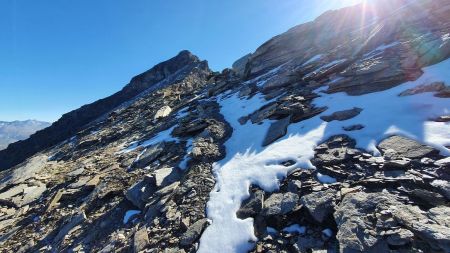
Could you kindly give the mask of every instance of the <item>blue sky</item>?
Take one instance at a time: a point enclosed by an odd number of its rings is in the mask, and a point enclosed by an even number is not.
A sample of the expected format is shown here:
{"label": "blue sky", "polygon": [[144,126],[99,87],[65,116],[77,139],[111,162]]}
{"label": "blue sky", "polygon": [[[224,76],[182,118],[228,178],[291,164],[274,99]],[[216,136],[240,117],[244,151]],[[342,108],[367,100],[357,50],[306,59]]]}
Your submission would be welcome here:
{"label": "blue sky", "polygon": [[202,59],[208,60],[211,68],[218,71],[230,66],[236,59],[254,50],[262,43],[296,25],[313,19],[328,9],[334,9],[353,4],[359,0],[191,0],[187,1],[181,0],[76,0],[0,0],[0,120],[13,120],[34,119],[50,121],[56,120],[64,113],[109,95],[121,89],[132,77],[173,56],[183,49],[188,49]]}

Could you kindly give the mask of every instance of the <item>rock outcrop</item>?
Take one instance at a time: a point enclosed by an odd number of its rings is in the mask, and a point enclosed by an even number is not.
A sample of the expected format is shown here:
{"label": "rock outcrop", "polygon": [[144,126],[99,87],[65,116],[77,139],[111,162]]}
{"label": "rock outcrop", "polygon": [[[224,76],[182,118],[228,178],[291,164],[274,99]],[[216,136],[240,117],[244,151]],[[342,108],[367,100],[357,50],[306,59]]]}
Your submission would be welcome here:
{"label": "rock outcrop", "polygon": [[[296,27],[272,39],[228,69],[218,73],[210,71],[207,64],[186,51],[136,77],[120,92],[67,114],[52,126],[0,152],[0,211],[0,251],[13,252],[284,252],[450,252],[449,216],[450,187],[448,74],[450,42],[450,2],[442,0],[377,1],[325,13],[314,21]],[[380,94],[391,95],[379,99]]]}

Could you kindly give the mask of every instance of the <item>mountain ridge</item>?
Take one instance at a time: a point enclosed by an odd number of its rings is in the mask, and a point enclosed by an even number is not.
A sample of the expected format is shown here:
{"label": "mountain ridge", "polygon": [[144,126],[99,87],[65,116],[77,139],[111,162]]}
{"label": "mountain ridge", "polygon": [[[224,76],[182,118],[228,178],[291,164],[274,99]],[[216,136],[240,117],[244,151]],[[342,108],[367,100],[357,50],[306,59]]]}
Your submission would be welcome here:
{"label": "mountain ridge", "polygon": [[[0,248],[6,251],[37,252],[268,252],[450,252],[449,214],[450,188],[450,29],[450,2],[441,0],[378,1],[327,13],[305,25],[300,25],[266,42],[253,53],[242,58],[231,68],[218,73],[210,71],[206,62],[199,62],[188,55],[188,65],[178,65],[168,75],[159,67],[156,79],[138,78],[140,93],[127,100],[109,107],[60,142],[36,153],[19,164],[0,172]],[[370,23],[352,22],[366,20],[370,13],[388,15],[386,19],[369,18]]]}

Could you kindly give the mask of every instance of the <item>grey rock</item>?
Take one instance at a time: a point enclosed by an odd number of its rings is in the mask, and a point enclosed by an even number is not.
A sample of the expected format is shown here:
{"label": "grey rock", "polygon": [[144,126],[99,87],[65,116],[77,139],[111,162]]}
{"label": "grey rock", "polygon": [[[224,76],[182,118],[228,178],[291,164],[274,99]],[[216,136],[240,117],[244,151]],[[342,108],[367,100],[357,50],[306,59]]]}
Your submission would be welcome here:
{"label": "grey rock", "polygon": [[134,253],[137,253],[142,251],[143,250],[150,244],[148,235],[146,227],[144,227],[140,229],[135,232],[133,242],[133,247]]}
{"label": "grey rock", "polygon": [[156,182],[154,177],[152,176],[146,176],[144,179],[136,183],[128,189],[126,193],[125,192],[125,197],[137,207],[142,210],[145,206],[146,201],[145,200],[145,195],[151,195],[156,189]]}
{"label": "grey rock", "polygon": [[22,194],[24,189],[28,187],[27,186],[26,184],[19,184],[8,190],[2,193],[0,193],[0,199],[5,200],[11,199],[13,197],[17,195]]}
{"label": "grey rock", "polygon": [[[397,207],[392,210],[392,213],[395,220],[401,224],[406,228],[429,243],[431,247],[442,250],[446,252],[450,252],[450,231],[447,226],[443,226],[432,222],[428,218],[417,206],[414,206],[398,204]],[[435,219],[438,217],[434,215]]]}
{"label": "grey rock", "polygon": [[450,200],[450,182],[445,180],[439,180],[439,179],[431,182],[431,185],[444,196],[448,199],[446,200]]}
{"label": "grey rock", "polygon": [[450,227],[450,207],[446,206],[438,206],[440,207],[431,208],[428,212],[428,217],[430,218],[438,224],[446,227]]}
{"label": "grey rock", "polygon": [[165,143],[163,142],[151,146],[146,149],[139,158],[134,164],[133,167],[138,168],[143,168],[150,164],[152,162],[156,160],[163,152],[165,147]]}
{"label": "grey rock", "polygon": [[264,192],[260,190],[256,190],[250,194],[249,198],[243,201],[240,208],[237,212],[236,214],[238,218],[243,219],[250,217],[256,217],[261,211],[263,207],[264,197]]}
{"label": "grey rock", "polygon": [[329,190],[314,192],[309,194],[301,197],[300,200],[301,203],[308,211],[315,220],[320,223],[323,223],[327,217],[331,215],[334,211],[337,191],[332,189],[327,189]]}
{"label": "grey rock", "polygon": [[264,201],[263,209],[262,214],[265,216],[267,216],[284,215],[294,210],[294,209],[299,203],[299,197],[298,195],[294,193],[289,192],[287,193],[275,193],[271,195],[268,199]]}
{"label": "grey rock", "polygon": [[186,232],[181,236],[180,241],[180,245],[185,246],[189,246],[193,244],[200,236],[201,234],[208,224],[207,219],[200,219],[190,226]]}
{"label": "grey rock", "polygon": [[59,243],[64,237],[64,236],[68,234],[72,228],[73,228],[86,220],[86,216],[84,212],[80,212],[80,213],[73,215],[67,223],[60,228],[56,236],[54,237],[53,242],[55,243]]}
{"label": "grey rock", "polygon": [[432,156],[437,155],[439,152],[435,149],[429,146],[423,145],[413,140],[400,136],[391,136],[381,142],[378,146],[383,153],[390,149],[395,151],[397,153],[397,157],[400,158],[404,157],[412,159],[419,159],[423,157]]}
{"label": "grey rock", "polygon": [[35,184],[37,185],[29,186],[23,189],[23,192],[21,196],[17,196],[13,197],[10,199],[17,207],[21,207],[31,203],[39,199],[47,189],[45,184],[39,183]]}
{"label": "grey rock", "polygon": [[191,154],[192,158],[205,162],[218,160],[224,155],[219,147],[219,145],[213,142],[212,138],[204,138],[200,137],[195,139],[192,150]]}
{"label": "grey rock", "polygon": [[154,171],[154,172],[150,174],[155,178],[156,186],[157,187],[159,188],[164,187],[173,183],[179,180],[181,176],[181,172],[177,168],[171,167],[164,167],[164,168]]}
{"label": "grey rock", "polygon": [[393,231],[395,232],[387,237],[387,242],[389,245],[396,246],[400,246],[405,245],[409,243],[413,240],[414,234],[410,231],[406,229],[400,229],[397,231]]}
{"label": "grey rock", "polygon": [[0,190],[4,188],[5,186],[10,185],[16,185],[22,183],[35,176],[43,170],[47,164],[48,156],[44,155],[38,155],[31,158],[14,169],[10,176],[3,178],[0,182]]}

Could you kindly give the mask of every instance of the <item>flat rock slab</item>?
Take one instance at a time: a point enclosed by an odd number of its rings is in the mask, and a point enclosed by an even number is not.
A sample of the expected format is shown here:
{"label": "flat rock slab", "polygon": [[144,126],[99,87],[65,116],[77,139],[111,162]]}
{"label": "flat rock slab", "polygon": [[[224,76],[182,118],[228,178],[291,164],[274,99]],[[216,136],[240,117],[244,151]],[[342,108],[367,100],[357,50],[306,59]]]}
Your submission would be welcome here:
{"label": "flat rock slab", "polygon": [[288,125],[290,124],[290,122],[291,116],[284,118],[272,123],[267,132],[267,133],[263,142],[263,146],[266,146],[272,143],[286,134]]}
{"label": "flat rock slab", "polygon": [[13,170],[8,180],[6,180],[0,183],[0,189],[3,189],[5,186],[10,185],[15,185],[24,182],[29,179],[36,176],[45,166],[47,164],[48,156],[44,155],[40,155],[31,158],[20,166]]}
{"label": "flat rock slab", "polygon": [[333,120],[342,121],[347,120],[352,118],[360,114],[363,109],[355,107],[356,108],[354,108],[347,110],[339,111],[335,112],[330,115],[326,116],[321,116],[320,118],[325,121],[328,122],[335,121]]}
{"label": "flat rock slab", "polygon": [[400,136],[391,136],[381,142],[378,146],[382,153],[390,152],[395,151],[397,159],[403,157],[413,159],[417,159],[425,157],[434,156],[439,154],[439,151],[429,146],[421,144],[416,141]]}

